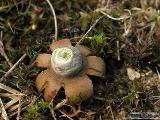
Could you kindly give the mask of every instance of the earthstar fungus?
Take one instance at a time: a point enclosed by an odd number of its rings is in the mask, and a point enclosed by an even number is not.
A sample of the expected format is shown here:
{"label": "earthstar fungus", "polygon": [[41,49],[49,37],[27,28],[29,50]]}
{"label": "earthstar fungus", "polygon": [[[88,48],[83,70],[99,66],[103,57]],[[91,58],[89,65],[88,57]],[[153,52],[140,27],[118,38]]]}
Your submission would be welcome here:
{"label": "earthstar fungus", "polygon": [[46,101],[50,102],[57,94],[61,87],[63,87],[65,92],[65,96],[67,97],[70,104],[74,104],[79,103],[87,99],[93,95],[93,85],[91,80],[88,76],[88,75],[92,75],[100,77],[104,77],[105,75],[105,63],[100,57],[92,56],[92,54],[88,47],[81,45],[72,46],[72,45],[69,39],[62,39],[64,40],[54,41],[50,46],[50,48],[52,52],[52,55],[50,54],[43,53],[38,55],[37,60],[36,58],[35,64],[37,67],[46,68],[48,68],[39,74],[38,75],[35,82],[37,90],[41,93],[44,89],[44,97]]}

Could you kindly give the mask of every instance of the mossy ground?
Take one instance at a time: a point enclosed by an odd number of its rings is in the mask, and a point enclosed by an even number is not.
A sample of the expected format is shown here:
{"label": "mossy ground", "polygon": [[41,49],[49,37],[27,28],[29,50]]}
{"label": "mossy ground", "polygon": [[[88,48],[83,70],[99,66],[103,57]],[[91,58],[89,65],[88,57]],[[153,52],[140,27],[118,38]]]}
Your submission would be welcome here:
{"label": "mossy ground", "polygon": [[[137,0],[107,0],[110,2],[108,3],[104,1],[99,2],[95,0],[91,1],[83,0],[79,1],[69,0],[59,0],[55,1],[51,0],[52,3],[55,9],[58,21],[58,35],[59,39],[66,38],[71,38],[73,43],[78,42],[80,39],[95,22],[99,17],[104,16],[89,33],[82,43],[89,47],[96,55],[102,57],[106,64],[106,69],[107,79],[101,80],[98,78],[93,78],[94,88],[94,96],[88,101],[81,104],[81,109],[86,113],[83,115],[79,115],[76,119],[84,118],[100,120],[103,119],[115,119],[123,117],[123,113],[135,112],[160,112],[160,81],[158,77],[158,72],[160,69],[160,22],[159,5],[155,4],[154,0],[152,0],[145,5]],[[50,9],[48,5],[44,0],[34,1],[26,0],[25,2],[15,5],[15,3],[11,0],[7,3],[2,0],[2,6],[7,5],[15,6],[13,7],[7,7],[6,9],[0,10],[0,30],[3,36],[2,42],[3,42],[5,51],[11,63],[15,63],[25,52],[28,56],[4,79],[2,83],[24,93],[28,96],[26,99],[31,99],[34,95],[38,98],[32,107],[28,107],[26,111],[21,112],[22,119],[29,120],[52,119],[51,113],[49,113],[49,108],[42,106],[46,103],[42,102],[43,96],[37,92],[34,82],[37,75],[41,70],[30,66],[34,61],[37,55],[44,52],[50,53],[49,46],[54,36],[54,20]],[[142,75],[139,79],[131,81],[128,77],[126,69],[129,67],[133,68]],[[1,55],[0,60],[0,75],[1,77],[8,71],[9,67],[5,59]],[[57,118],[61,120],[65,118]],[[107,15],[102,14],[107,12]]]}

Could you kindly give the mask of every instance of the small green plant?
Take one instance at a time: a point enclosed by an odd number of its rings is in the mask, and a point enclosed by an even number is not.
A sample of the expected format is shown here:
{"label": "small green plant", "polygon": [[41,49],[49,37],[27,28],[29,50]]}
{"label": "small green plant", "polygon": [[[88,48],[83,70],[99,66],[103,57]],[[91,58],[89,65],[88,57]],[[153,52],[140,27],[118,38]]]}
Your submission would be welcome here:
{"label": "small green plant", "polygon": [[129,100],[130,104],[132,104],[133,106],[133,104],[137,106],[139,102],[138,96],[136,92],[134,91],[132,91],[128,94],[127,99]]}
{"label": "small green plant", "polygon": [[89,27],[91,20],[91,16],[89,14],[81,12],[80,15],[81,13],[81,17],[80,18],[82,22],[81,23],[81,27],[82,31],[86,31]]}
{"label": "small green plant", "polygon": [[32,106],[28,108],[26,113],[24,113],[24,115],[23,120],[41,120],[40,115],[40,113],[38,111],[39,109],[37,105],[33,106]]}
{"label": "small green plant", "polygon": [[49,105],[49,104],[42,99],[38,102],[38,105],[39,109],[44,110],[42,109],[47,109]]}
{"label": "small green plant", "polygon": [[94,35],[95,40],[98,45],[103,45],[106,39],[106,37],[104,33],[101,33],[99,34],[95,36]]}
{"label": "small green plant", "polygon": [[49,103],[45,102],[42,98],[38,103],[32,106],[31,106],[28,108],[26,113],[24,113],[23,120],[43,120],[41,119],[41,115],[40,111],[43,110],[44,110],[48,108],[48,104]]}
{"label": "small green plant", "polygon": [[130,92],[129,92],[127,97],[125,97],[127,101],[128,100],[130,104],[135,105],[137,106],[140,100],[139,101],[139,97],[138,92],[143,90],[143,86],[141,85],[140,85],[139,81],[133,81],[133,82],[130,88]]}

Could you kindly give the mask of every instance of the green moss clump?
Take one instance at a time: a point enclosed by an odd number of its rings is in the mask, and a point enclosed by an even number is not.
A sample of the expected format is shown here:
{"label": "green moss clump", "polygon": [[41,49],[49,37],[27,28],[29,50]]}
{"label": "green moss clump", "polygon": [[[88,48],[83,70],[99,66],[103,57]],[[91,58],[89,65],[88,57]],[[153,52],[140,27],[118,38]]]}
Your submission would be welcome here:
{"label": "green moss clump", "polygon": [[48,104],[49,103],[45,102],[43,99],[39,101],[36,105],[30,106],[27,110],[27,112],[23,114],[23,120],[42,120],[42,115],[40,111],[44,111],[48,108]]}
{"label": "green moss clump", "polygon": [[40,115],[39,111],[38,113],[39,108],[37,106],[33,106],[29,108],[28,108],[26,113],[24,113],[23,120],[41,120]]}
{"label": "green moss clump", "polygon": [[95,40],[98,45],[103,45],[106,39],[106,37],[104,33],[100,33],[100,34],[94,36]]}

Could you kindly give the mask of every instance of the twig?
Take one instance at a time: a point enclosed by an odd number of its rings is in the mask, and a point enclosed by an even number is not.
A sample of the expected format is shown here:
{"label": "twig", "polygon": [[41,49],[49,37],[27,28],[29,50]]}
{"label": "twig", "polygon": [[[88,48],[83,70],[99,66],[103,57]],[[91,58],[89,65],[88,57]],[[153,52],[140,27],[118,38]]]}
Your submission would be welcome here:
{"label": "twig", "polygon": [[57,120],[57,117],[56,119],[55,114],[53,106],[53,98],[49,105],[49,108],[52,116],[54,120]]}
{"label": "twig", "polygon": [[7,71],[9,72],[6,72],[4,76],[0,79],[0,82],[2,82],[4,78],[8,76],[16,67],[27,55],[26,53],[24,54],[23,55],[11,68]]}
{"label": "twig", "polygon": [[7,55],[3,49],[1,49],[0,52],[1,54],[5,59],[10,67],[12,67],[13,66],[9,59]]}
{"label": "twig", "polygon": [[100,120],[102,120],[102,116],[100,114],[99,119]]}
{"label": "twig", "polygon": [[67,97],[66,99],[64,99],[56,105],[53,109],[56,110],[60,108],[65,105],[68,101]]}
{"label": "twig", "polygon": [[112,109],[112,107],[111,106],[107,106],[107,110],[109,110],[109,112],[107,114],[108,117],[110,111],[112,118],[112,120],[115,120],[114,115]]}
{"label": "twig", "polygon": [[18,109],[17,118],[15,119],[20,120],[20,118],[21,106],[22,102],[21,104],[21,97],[19,97],[19,104]]}
{"label": "twig", "polygon": [[76,45],[77,45],[81,44],[84,38],[86,38],[86,37],[88,34],[96,25],[104,16],[105,15],[102,16],[95,21],[95,22],[88,30],[79,41]]}
{"label": "twig", "polygon": [[54,18],[55,30],[55,39],[57,42],[58,33],[57,20],[56,16],[55,11],[50,1],[51,0],[46,0],[50,7]]}
{"label": "twig", "polygon": [[107,7],[109,7],[110,1],[111,0],[108,0],[106,6]]}
{"label": "twig", "polygon": [[3,37],[3,32],[1,32],[0,39],[0,52],[1,54],[5,59],[10,67],[12,67],[13,66],[8,57],[6,53],[5,54],[4,46],[2,41]]}
{"label": "twig", "polygon": [[15,95],[11,93],[0,93],[0,97],[7,97],[11,99],[14,99],[15,97]]}
{"label": "twig", "polygon": [[110,105],[110,110],[112,117],[113,120],[115,120],[114,117],[113,110],[112,112],[112,107]]}
{"label": "twig", "polygon": [[9,120],[6,112],[3,104],[1,98],[0,99],[0,104],[1,110],[0,108],[1,113],[1,117],[2,116],[4,120]]}
{"label": "twig", "polygon": [[159,82],[160,80],[160,74],[156,66],[156,71],[158,76]]}
{"label": "twig", "polygon": [[119,41],[117,41],[117,58],[119,62],[120,60],[120,48]]}
{"label": "twig", "polygon": [[12,27],[10,23],[11,22],[7,22],[8,25],[12,33],[15,34],[15,32]]}
{"label": "twig", "polygon": [[10,101],[7,103],[6,102],[5,109],[7,109],[19,101],[19,97],[16,97],[14,98]]}
{"label": "twig", "polygon": [[[12,106],[10,106],[10,109],[9,107],[7,111],[10,113],[16,112],[17,115],[18,112],[19,104],[18,103],[14,105]],[[23,105],[28,104],[28,101],[24,101],[20,104],[22,105],[23,103]]]}
{"label": "twig", "polygon": [[64,116],[68,118],[70,120],[74,120],[62,111],[60,110],[59,110],[63,115]]}
{"label": "twig", "polygon": [[15,95],[20,95],[21,96],[26,95],[12,88],[5,85],[1,83],[0,84],[0,89],[2,89],[6,91]]}
{"label": "twig", "polygon": [[[0,7],[0,12],[4,11],[9,8],[11,8],[15,6],[15,4],[9,4],[1,6]],[[18,5],[27,1],[28,0],[22,0],[18,2],[15,3]],[[1,1],[2,1],[3,0],[1,0]],[[13,1],[14,1],[15,0],[13,0]]]}
{"label": "twig", "polygon": [[123,10],[127,12],[128,12],[130,16],[130,20],[128,21],[130,21],[128,25],[128,27],[126,21],[124,21],[124,32],[122,36],[125,38],[128,36],[131,30],[131,26],[132,27],[130,23],[132,23],[132,14],[130,10],[126,9]]}
{"label": "twig", "polygon": [[114,20],[118,21],[130,18],[130,16],[122,17],[117,18],[113,17],[106,13],[102,11],[99,12],[111,19]]}
{"label": "twig", "polygon": [[[27,109],[29,107],[34,105],[32,104],[36,104],[35,103],[37,99],[37,97],[36,99],[34,95],[30,100],[25,100],[23,103],[21,100],[21,109],[19,110],[23,111]],[[15,105],[14,110],[12,106],[7,110],[11,112],[9,115],[10,119],[11,118],[19,112],[15,109],[18,109],[19,105]],[[18,97],[18,99],[19,99],[19,98]],[[12,110],[11,111],[11,109],[12,109]]]}
{"label": "twig", "polygon": [[[13,118],[13,115],[14,117],[17,113],[17,111],[14,111],[8,115],[10,117],[8,118]],[[24,106],[26,107],[21,108],[21,111],[27,111],[25,110],[29,107],[28,106]]]}

